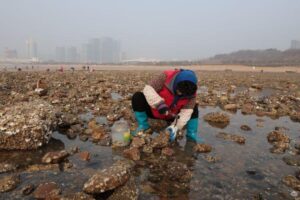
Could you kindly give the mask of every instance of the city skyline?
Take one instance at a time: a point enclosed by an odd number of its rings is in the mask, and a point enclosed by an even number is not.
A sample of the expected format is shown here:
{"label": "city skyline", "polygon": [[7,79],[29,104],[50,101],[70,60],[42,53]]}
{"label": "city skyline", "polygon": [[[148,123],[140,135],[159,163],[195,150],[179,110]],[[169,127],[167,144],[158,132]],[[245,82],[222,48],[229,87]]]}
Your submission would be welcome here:
{"label": "city skyline", "polygon": [[32,38],[38,42],[38,52],[40,57],[55,57],[55,46],[74,46],[78,48],[90,38],[108,36],[122,41],[122,51],[126,52],[127,58],[153,58],[163,60],[192,60],[210,57],[218,54],[231,52],[243,49],[260,49],[275,48],[280,50],[289,49],[291,39],[300,40],[300,27],[296,25],[300,18],[300,13],[298,9],[300,5],[300,1],[290,0],[283,1],[263,0],[244,1],[230,0],[220,2],[204,0],[189,0],[185,2],[178,0],[154,1],[139,1],[135,0],[125,1],[100,1],[91,0],[87,1],[77,0],[71,2],[55,0],[49,1],[28,0],[24,1],[11,0],[2,2],[0,9],[0,22],[1,26],[0,39],[0,48],[2,52],[5,47],[17,50],[20,56],[27,53],[23,49],[25,39]]}

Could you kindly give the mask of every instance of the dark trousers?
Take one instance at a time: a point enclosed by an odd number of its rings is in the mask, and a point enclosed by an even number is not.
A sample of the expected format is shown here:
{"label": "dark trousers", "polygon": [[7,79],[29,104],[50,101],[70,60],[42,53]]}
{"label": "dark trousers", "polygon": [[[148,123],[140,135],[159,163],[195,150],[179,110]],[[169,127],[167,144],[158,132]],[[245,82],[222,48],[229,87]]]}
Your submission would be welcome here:
{"label": "dark trousers", "polygon": [[[141,112],[146,112],[149,118],[151,118],[155,119],[155,118],[152,113],[150,105],[148,104],[144,95],[142,92],[137,92],[133,95],[132,100],[132,107],[134,111]],[[196,118],[198,118],[199,114],[198,111],[198,107],[199,106],[195,105],[191,118],[191,119]]]}

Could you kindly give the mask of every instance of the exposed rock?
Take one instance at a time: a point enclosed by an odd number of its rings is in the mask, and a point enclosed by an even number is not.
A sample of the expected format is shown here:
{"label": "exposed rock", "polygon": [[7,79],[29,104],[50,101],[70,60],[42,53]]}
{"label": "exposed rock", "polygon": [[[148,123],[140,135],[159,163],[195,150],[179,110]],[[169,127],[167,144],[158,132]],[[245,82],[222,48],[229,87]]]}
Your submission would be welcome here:
{"label": "exposed rock", "polygon": [[63,129],[67,129],[71,127],[73,125],[79,124],[80,122],[77,116],[67,113],[58,113],[56,114],[59,120],[58,125],[59,128]]}
{"label": "exposed rock", "polygon": [[27,184],[29,185],[25,185],[21,190],[22,194],[24,195],[28,195],[32,193],[34,191],[35,187],[33,184]]}
{"label": "exposed rock", "polygon": [[138,137],[133,137],[131,144],[131,147],[135,147],[139,148],[143,146],[145,143],[145,142],[144,138]]}
{"label": "exposed rock", "polygon": [[132,147],[123,151],[123,155],[127,158],[135,161],[140,160],[140,152],[138,148],[139,147]]}
{"label": "exposed rock", "polygon": [[3,173],[12,171],[16,170],[17,166],[13,164],[7,163],[0,163],[0,173]]}
{"label": "exposed rock", "polygon": [[254,110],[254,106],[251,104],[247,103],[243,105],[241,110],[242,114],[251,114]]}
{"label": "exposed rock", "polygon": [[285,134],[278,130],[277,130],[270,132],[267,137],[268,141],[268,142],[272,143],[279,142],[289,143],[290,141],[289,137]]}
{"label": "exposed rock", "polygon": [[289,165],[296,166],[300,166],[300,157],[296,155],[297,156],[288,155],[290,156],[285,156],[282,158],[285,163]]}
{"label": "exposed rock", "polygon": [[292,118],[290,119],[296,122],[300,122],[300,112],[296,112],[298,113],[293,113],[290,118]]}
{"label": "exposed rock", "polygon": [[276,143],[273,143],[273,147],[271,149],[270,147],[270,152],[273,153],[280,154],[284,153],[288,148],[289,150],[289,143],[278,142],[274,142]]}
{"label": "exposed rock", "polygon": [[80,134],[79,137],[80,140],[85,142],[86,141],[88,140],[88,136],[86,135]]}
{"label": "exposed rock", "polygon": [[273,144],[273,148],[271,148],[271,152],[274,153],[284,153],[289,147],[290,140],[288,136],[285,134],[279,131],[275,131],[277,130],[270,132],[267,137],[269,143]]}
{"label": "exposed rock", "polygon": [[167,156],[171,157],[172,156],[175,154],[174,150],[172,148],[166,147],[162,149],[161,154]]}
{"label": "exposed rock", "polygon": [[65,160],[69,155],[69,153],[65,150],[61,150],[63,151],[50,152],[46,153],[43,157],[42,159],[42,163],[48,164],[52,163],[51,164],[59,163]]}
{"label": "exposed rock", "polygon": [[284,184],[294,189],[295,190],[300,191],[300,180],[299,180],[293,176],[291,175],[287,175],[289,176],[284,177],[282,181],[283,181]]}
{"label": "exposed rock", "polygon": [[295,149],[300,150],[300,142],[298,143],[297,143],[294,145]]}
{"label": "exposed rock", "polygon": [[173,181],[183,182],[187,182],[192,178],[192,174],[190,170],[189,170],[185,164],[179,162],[173,161],[172,162],[168,162],[168,163],[165,169],[167,174],[168,178]]}
{"label": "exposed rock", "polygon": [[212,147],[210,145],[206,144],[199,144],[195,145],[193,149],[195,152],[202,153],[208,153],[212,151]]}
{"label": "exposed rock", "polygon": [[1,178],[0,181],[0,193],[7,192],[15,189],[20,182],[20,179],[19,175],[9,175],[11,176],[6,176]]}
{"label": "exposed rock", "polygon": [[222,132],[218,133],[217,137],[220,138],[224,138],[222,139],[233,141],[239,144],[245,144],[246,140],[244,137],[236,135],[224,133],[225,132]]}
{"label": "exposed rock", "polygon": [[43,183],[38,186],[34,192],[34,197],[37,199],[51,199],[60,198],[58,197],[61,192],[61,191],[58,185],[54,182],[50,182],[46,183]]}
{"label": "exposed rock", "polygon": [[296,173],[296,177],[299,181],[300,179],[300,171],[299,169]]}
{"label": "exposed rock", "polygon": [[228,104],[224,106],[224,109],[227,110],[233,111],[237,111],[238,107],[237,104]]}
{"label": "exposed rock", "polygon": [[220,159],[221,158],[209,155],[204,155],[204,158],[207,162],[212,163],[218,162]]}
{"label": "exposed rock", "polygon": [[147,154],[152,154],[153,153],[153,149],[152,146],[148,145],[144,145],[142,151]]}
{"label": "exposed rock", "polygon": [[114,192],[108,199],[109,200],[138,200],[139,192],[138,193],[138,188],[134,180],[134,178],[130,178],[128,182],[123,186],[118,187]]}
{"label": "exposed rock", "polygon": [[81,124],[76,124],[74,125],[73,125],[67,130],[66,135],[67,135],[69,139],[74,139],[83,132],[83,127],[82,129]]}
{"label": "exposed rock", "polygon": [[225,128],[230,122],[230,119],[228,115],[223,113],[217,112],[212,112],[214,113],[209,113],[204,116],[204,120],[208,122],[211,125],[215,127],[221,128]]}
{"label": "exposed rock", "polygon": [[251,131],[252,129],[247,125],[243,125],[239,128],[242,130],[247,131]]}
{"label": "exposed rock", "polygon": [[6,150],[20,149],[24,150],[31,149],[35,149],[47,143],[50,139],[52,132],[53,128],[56,123],[56,118],[54,112],[54,108],[49,104],[43,101],[39,100],[34,100],[36,101],[23,102],[16,104],[12,106],[8,106],[1,110],[0,111],[0,149],[8,149]]}
{"label": "exposed rock", "polygon": [[[90,128],[91,130],[91,137],[93,142],[97,143],[101,143],[101,145],[108,146],[110,143],[111,138],[110,137],[108,133],[106,131],[104,127],[97,124],[95,120],[93,120],[88,123],[89,130]],[[105,144],[108,143],[108,145]]]}
{"label": "exposed rock", "polygon": [[160,132],[158,136],[157,136],[152,140],[150,145],[151,145],[152,148],[163,148],[167,146],[168,146],[169,142],[169,137],[170,137],[168,132]]}
{"label": "exposed rock", "polygon": [[96,199],[92,196],[82,192],[78,192],[74,194],[70,194],[63,196],[65,197],[60,197],[60,199],[58,200],[94,200]]}
{"label": "exposed rock", "polygon": [[90,153],[87,151],[82,151],[84,152],[80,152],[79,155],[80,159],[85,161],[89,161],[90,159]]}
{"label": "exposed rock", "polygon": [[31,172],[44,171],[54,171],[58,172],[60,171],[59,164],[50,164],[46,165],[42,164],[34,164],[36,165],[31,165],[26,168],[26,172],[33,173]]}
{"label": "exposed rock", "polygon": [[102,171],[97,173],[90,178],[84,185],[83,188],[84,192],[92,194],[102,193],[106,191],[114,189],[122,185],[127,182],[130,176],[130,172],[133,166],[133,164],[125,160],[119,160],[110,167],[110,168],[102,170]]}
{"label": "exposed rock", "polygon": [[259,90],[260,90],[264,87],[260,84],[252,84],[251,87],[252,88]]}

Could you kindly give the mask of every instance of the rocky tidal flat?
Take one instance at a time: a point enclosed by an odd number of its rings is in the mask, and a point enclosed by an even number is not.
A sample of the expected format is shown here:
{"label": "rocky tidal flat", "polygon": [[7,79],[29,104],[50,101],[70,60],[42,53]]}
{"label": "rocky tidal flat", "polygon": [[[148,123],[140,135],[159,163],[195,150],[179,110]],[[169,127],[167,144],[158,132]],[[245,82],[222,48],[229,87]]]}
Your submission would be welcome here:
{"label": "rocky tidal flat", "polygon": [[300,82],[300,73],[266,73],[219,71],[196,71],[199,80],[198,84],[197,101],[199,108],[199,134],[203,139],[205,144],[195,145],[185,139],[185,133],[174,143],[169,143],[167,134],[163,131],[167,124],[158,120],[150,120],[151,131],[133,138],[127,147],[113,147],[111,129],[116,121],[125,120],[132,130],[137,126],[131,108],[131,98],[134,92],[142,90],[144,85],[159,72],[138,70],[134,71],[113,70],[89,72],[85,71],[45,72],[0,72],[0,199],[121,199],[200,199],[274,199],[300,199],[300,193]]}

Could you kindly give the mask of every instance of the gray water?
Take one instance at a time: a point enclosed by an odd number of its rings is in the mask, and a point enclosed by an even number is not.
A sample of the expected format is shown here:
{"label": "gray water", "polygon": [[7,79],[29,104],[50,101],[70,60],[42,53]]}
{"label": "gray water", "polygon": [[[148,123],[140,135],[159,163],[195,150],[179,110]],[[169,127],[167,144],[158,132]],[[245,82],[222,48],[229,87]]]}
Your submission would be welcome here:
{"label": "gray water", "polygon": [[[213,150],[209,155],[220,157],[220,161],[214,163],[210,163],[204,159],[204,155],[200,154],[196,157],[191,154],[184,138],[174,149],[176,153],[175,160],[186,164],[193,173],[192,179],[185,188],[180,188],[176,182],[170,182],[163,180],[153,182],[153,177],[160,175],[150,171],[148,166],[140,167],[133,173],[138,184],[141,199],[253,199],[257,198],[270,199],[293,199],[290,194],[293,190],[282,184],[281,180],[284,176],[295,173],[297,167],[289,166],[282,161],[283,156],[292,153],[288,151],[284,154],[273,154],[268,150],[272,147],[267,140],[267,134],[275,129],[275,127],[284,127],[288,128],[286,133],[292,140],[291,147],[295,141],[300,141],[300,123],[293,122],[287,117],[282,117],[278,119],[271,119],[267,117],[258,117],[254,115],[242,115],[239,110],[237,113],[227,113],[230,117],[230,124],[224,129],[213,127],[203,120],[203,116],[210,112],[221,111],[221,109],[210,107],[203,108],[199,107],[199,135],[209,144],[213,145]],[[90,177],[98,170],[108,167],[116,160],[122,157],[122,150],[114,150],[110,147],[105,147],[96,145],[89,141],[83,142],[78,137],[73,140],[68,139],[65,135],[55,132],[49,145],[36,151],[4,151],[0,152],[0,161],[10,161],[19,165],[22,183],[12,192],[0,194],[0,199],[32,199],[31,196],[23,197],[20,193],[22,187],[30,183],[37,185],[43,182],[53,181],[58,183],[62,189],[62,194],[72,193],[81,191],[84,183]],[[80,160],[77,154],[73,155],[68,158],[73,167],[65,171],[44,171],[29,173],[23,172],[24,168],[28,165],[39,163],[41,158],[46,152],[64,149],[69,149],[76,146],[82,151],[89,151],[92,159],[88,162]],[[242,145],[215,137],[220,132],[224,132],[244,136],[246,139],[246,144]],[[93,116],[89,113],[79,116],[83,119],[88,122]],[[251,127],[252,131],[241,131],[240,125],[247,125]],[[97,121],[106,124],[105,118],[98,116]],[[254,173],[246,173],[250,171]]]}

